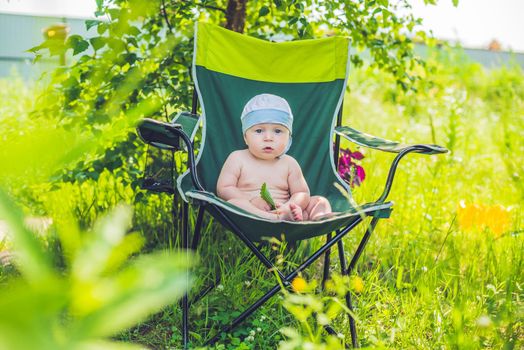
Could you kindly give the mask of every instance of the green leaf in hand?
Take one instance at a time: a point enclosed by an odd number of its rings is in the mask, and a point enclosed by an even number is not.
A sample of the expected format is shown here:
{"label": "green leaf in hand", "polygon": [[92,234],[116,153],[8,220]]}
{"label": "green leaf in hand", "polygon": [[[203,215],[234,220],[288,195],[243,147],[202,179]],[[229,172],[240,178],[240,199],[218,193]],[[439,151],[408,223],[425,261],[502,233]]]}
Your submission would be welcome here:
{"label": "green leaf in hand", "polygon": [[271,208],[271,210],[275,210],[276,208],[275,202],[274,201],[271,196],[270,192],[268,191],[266,183],[263,183],[262,188],[261,186],[260,194],[261,198],[269,204]]}

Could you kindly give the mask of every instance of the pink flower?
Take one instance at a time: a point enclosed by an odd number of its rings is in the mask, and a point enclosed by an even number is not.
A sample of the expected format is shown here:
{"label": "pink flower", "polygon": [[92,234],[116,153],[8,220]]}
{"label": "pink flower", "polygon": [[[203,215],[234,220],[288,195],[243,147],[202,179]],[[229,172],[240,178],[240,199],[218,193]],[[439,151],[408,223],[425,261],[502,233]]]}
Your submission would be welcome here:
{"label": "pink flower", "polygon": [[338,172],[339,174],[351,187],[358,186],[362,183],[366,176],[364,168],[358,163],[365,157],[362,153],[358,151],[353,152],[349,149],[341,148],[339,153]]}

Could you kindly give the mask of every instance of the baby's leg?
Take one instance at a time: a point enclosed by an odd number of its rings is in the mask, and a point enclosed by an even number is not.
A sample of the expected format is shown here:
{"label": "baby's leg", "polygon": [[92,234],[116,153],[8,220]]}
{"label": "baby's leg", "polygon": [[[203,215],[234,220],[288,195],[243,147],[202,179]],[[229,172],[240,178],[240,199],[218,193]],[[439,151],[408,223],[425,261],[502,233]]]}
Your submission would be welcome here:
{"label": "baby's leg", "polygon": [[291,211],[293,210],[287,209],[289,210],[280,211],[278,215],[274,212],[268,212],[258,208],[249,201],[245,199],[231,199],[227,201],[247,211],[264,218],[272,220],[282,220],[295,221],[294,215],[297,215]]}
{"label": "baby's leg", "polygon": [[304,220],[315,220],[325,215],[332,213],[331,206],[329,202],[325,197],[319,196],[312,196],[308,205],[304,211]]}
{"label": "baby's leg", "polygon": [[245,210],[259,216],[267,219],[276,220],[278,219],[277,215],[274,213],[267,212],[254,206],[249,200],[235,198],[233,199],[228,200],[228,202]]}

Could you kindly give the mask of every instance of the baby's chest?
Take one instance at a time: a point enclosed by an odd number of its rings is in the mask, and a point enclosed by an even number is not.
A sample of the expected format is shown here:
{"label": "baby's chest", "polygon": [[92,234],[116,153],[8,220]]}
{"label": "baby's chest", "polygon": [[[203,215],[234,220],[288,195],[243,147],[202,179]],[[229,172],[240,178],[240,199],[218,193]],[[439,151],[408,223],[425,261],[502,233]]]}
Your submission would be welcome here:
{"label": "baby's chest", "polygon": [[264,182],[270,187],[274,187],[287,190],[288,186],[288,171],[287,167],[277,166],[272,167],[262,166],[258,166],[254,167],[243,167],[239,181],[239,186],[249,188],[259,188]]}

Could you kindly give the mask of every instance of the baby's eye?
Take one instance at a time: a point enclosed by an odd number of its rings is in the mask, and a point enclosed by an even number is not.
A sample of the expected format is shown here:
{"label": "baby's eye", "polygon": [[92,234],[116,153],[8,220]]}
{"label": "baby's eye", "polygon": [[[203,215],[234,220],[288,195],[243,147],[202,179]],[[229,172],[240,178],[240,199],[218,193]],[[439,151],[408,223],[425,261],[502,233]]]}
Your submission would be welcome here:
{"label": "baby's eye", "polygon": [[283,130],[279,129],[275,129],[275,133],[277,133],[278,134],[283,132]]}
{"label": "baby's eye", "polygon": [[255,129],[254,132],[259,134],[262,133],[262,129]]}

